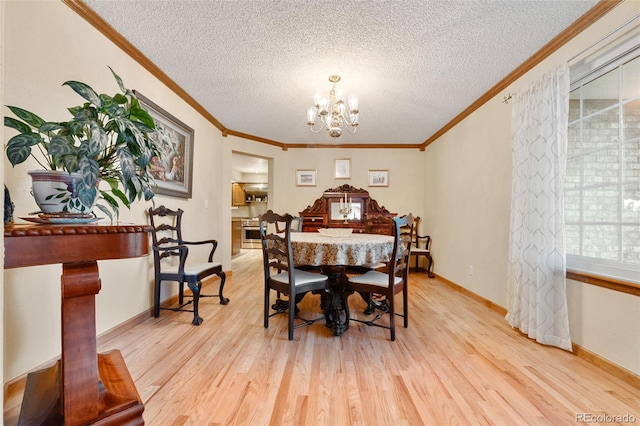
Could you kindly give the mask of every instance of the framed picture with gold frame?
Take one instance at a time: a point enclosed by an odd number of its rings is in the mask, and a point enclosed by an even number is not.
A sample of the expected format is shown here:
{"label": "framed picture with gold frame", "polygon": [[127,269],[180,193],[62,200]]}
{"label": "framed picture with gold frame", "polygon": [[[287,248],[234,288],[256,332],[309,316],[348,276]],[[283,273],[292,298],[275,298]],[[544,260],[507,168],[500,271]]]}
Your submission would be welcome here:
{"label": "framed picture with gold frame", "polygon": [[156,124],[156,131],[149,135],[161,153],[161,157],[153,157],[152,162],[151,173],[155,180],[154,193],[161,195],[165,195],[183,198],[191,198],[192,192],[193,159],[194,141],[194,130],[190,127],[140,93],[133,90],[140,103],[148,112]]}

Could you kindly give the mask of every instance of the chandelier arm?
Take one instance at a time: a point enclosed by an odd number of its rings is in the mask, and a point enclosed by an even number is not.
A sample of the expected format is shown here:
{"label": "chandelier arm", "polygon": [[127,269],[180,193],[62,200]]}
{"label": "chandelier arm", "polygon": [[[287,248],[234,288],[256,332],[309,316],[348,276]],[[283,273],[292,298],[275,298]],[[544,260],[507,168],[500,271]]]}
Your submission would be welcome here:
{"label": "chandelier arm", "polygon": [[319,129],[315,130],[315,129],[317,122],[314,122],[313,125],[309,125],[309,129],[314,133],[318,133],[322,131],[324,128],[324,127],[321,122]]}
{"label": "chandelier arm", "polygon": [[354,115],[352,119],[350,114],[346,113],[342,113],[341,115],[340,113],[341,120],[347,125],[352,126],[354,127],[358,125],[357,119],[357,115]]}

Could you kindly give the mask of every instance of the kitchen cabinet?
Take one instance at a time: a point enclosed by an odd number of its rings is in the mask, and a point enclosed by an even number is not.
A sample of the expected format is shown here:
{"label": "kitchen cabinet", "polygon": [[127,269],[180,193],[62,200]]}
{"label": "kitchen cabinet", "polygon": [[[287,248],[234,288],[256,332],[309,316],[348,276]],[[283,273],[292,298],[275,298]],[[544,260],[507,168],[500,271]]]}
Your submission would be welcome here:
{"label": "kitchen cabinet", "polygon": [[236,183],[232,183],[232,206],[242,206],[246,205],[246,194],[241,184]]}
{"label": "kitchen cabinet", "polygon": [[242,242],[242,224],[241,219],[232,219],[232,256],[240,253]]}

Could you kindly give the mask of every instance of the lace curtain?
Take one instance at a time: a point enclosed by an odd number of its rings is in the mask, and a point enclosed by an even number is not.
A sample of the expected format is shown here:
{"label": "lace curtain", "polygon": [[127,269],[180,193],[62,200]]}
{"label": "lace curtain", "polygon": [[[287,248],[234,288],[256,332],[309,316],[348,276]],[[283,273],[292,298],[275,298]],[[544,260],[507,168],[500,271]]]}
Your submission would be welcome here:
{"label": "lace curtain", "polygon": [[566,294],[566,275],[564,231],[564,182],[565,178],[570,78],[567,64],[548,73],[514,96],[512,111],[512,188],[506,318],[511,326],[517,328],[539,343],[556,346],[571,351]]}

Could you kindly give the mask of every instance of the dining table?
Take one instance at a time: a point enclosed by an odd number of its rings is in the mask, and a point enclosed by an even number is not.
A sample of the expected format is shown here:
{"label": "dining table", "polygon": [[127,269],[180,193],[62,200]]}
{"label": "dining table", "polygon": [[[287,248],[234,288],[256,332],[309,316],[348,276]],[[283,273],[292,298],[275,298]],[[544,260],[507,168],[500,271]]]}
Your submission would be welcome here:
{"label": "dining table", "polygon": [[354,233],[336,236],[324,235],[319,232],[291,232],[291,245],[295,265],[299,268],[309,267],[318,269],[329,277],[330,285],[329,292],[321,293],[321,302],[326,324],[336,337],[348,330],[349,324],[345,309],[348,295],[345,288],[347,270],[351,267],[360,267],[367,265],[388,262],[392,256],[394,244],[394,237],[389,235],[360,233]]}

